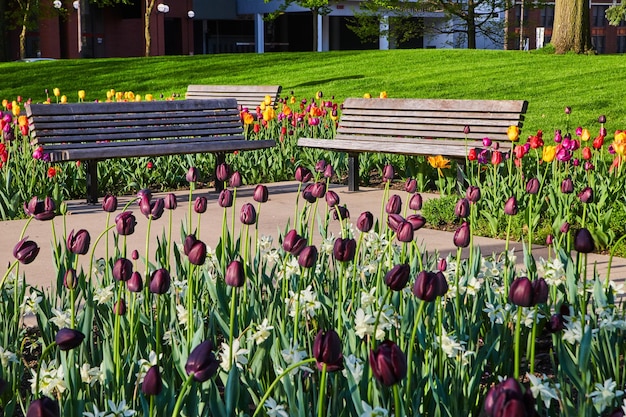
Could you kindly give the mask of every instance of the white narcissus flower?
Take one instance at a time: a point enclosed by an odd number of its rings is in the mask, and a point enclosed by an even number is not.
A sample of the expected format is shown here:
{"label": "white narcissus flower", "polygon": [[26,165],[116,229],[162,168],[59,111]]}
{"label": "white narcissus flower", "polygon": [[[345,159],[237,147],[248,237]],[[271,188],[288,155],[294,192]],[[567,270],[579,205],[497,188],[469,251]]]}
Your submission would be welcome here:
{"label": "white narcissus flower", "polygon": [[120,404],[115,404],[112,400],[107,400],[110,409],[108,414],[104,417],[129,417],[135,415],[136,411],[129,409],[127,405],[125,400],[121,400]]}
{"label": "white narcissus flower", "polygon": [[595,408],[598,413],[602,413],[607,407],[612,406],[615,398],[620,397],[625,393],[621,390],[616,390],[617,384],[611,377],[603,383],[595,383],[595,390],[587,396],[592,399]]}
{"label": "white narcissus flower", "polygon": [[[297,343],[281,351],[281,354],[288,367],[300,362],[307,358],[307,352],[304,350],[300,350]],[[294,375],[300,370],[311,373],[314,371],[309,367],[305,365],[302,365],[290,371],[290,375]],[[283,370],[281,369],[276,369],[278,374],[282,374]]]}
{"label": "white narcissus flower", "polygon": [[345,364],[346,366],[342,373],[344,377],[347,377],[349,371],[352,376],[356,384],[358,385],[362,379],[363,373],[364,368],[363,361],[352,354],[351,354],[345,358]]}
{"label": "white narcissus flower", "polygon": [[113,292],[114,284],[111,284],[105,287],[99,287],[95,288],[93,297],[98,305],[105,304],[110,301],[113,297]]}
{"label": "white narcissus flower", "polygon": [[362,339],[366,337],[366,336],[370,336],[373,331],[373,326],[375,322],[375,318],[371,315],[365,313],[363,309],[359,308],[356,312],[355,317],[355,334]]}
{"label": "white narcissus flower", "polygon": [[57,310],[56,308],[52,308],[51,311],[54,315],[54,317],[50,318],[49,317],[49,321],[55,324],[58,328],[58,329],[71,327],[71,321],[70,312],[66,311]]}
{"label": "white narcissus flower", "polygon": [[100,367],[91,367],[89,363],[84,363],[80,369],[81,381],[85,384],[92,386],[102,378],[103,374]]}
{"label": "white narcissus flower", "polygon": [[231,356],[231,350],[229,345],[225,342],[221,343],[222,350],[220,354],[221,361],[220,365],[224,370],[228,372],[231,368],[233,361],[239,369],[243,369],[243,365],[246,365],[248,362],[247,355],[249,354],[249,350],[240,348],[240,343],[239,339],[234,339],[232,349],[232,359]]}
{"label": "white narcissus flower", "polygon": [[183,305],[178,304],[176,305],[177,317],[178,321],[180,325],[187,329],[188,325],[188,312]]}
{"label": "white narcissus flower", "polygon": [[389,414],[388,410],[385,409],[381,407],[375,407],[373,408],[370,406],[364,401],[362,401],[361,406],[362,404],[363,413],[361,413],[359,417],[387,417]]}
{"label": "white narcissus flower", "polygon": [[37,291],[32,291],[29,296],[24,296],[24,301],[20,307],[22,310],[23,308],[24,315],[35,314],[38,306],[43,299],[40,293],[36,292]]}
{"label": "white narcissus flower", "polygon": [[458,342],[455,336],[448,336],[446,330],[442,328],[442,332],[441,336],[435,337],[435,347],[437,348],[441,347],[442,351],[450,358],[454,358],[462,354],[466,351],[464,346],[466,342]]}
{"label": "white narcissus flower", "polygon": [[557,389],[559,389],[559,384],[554,384],[554,388],[550,387],[550,382],[546,375],[542,374],[541,378],[529,373],[526,374],[530,382],[530,389],[532,394],[535,399],[541,399],[544,403],[545,408],[549,410],[550,403],[552,399],[559,401],[557,393]]}
{"label": "white narcissus flower", "polygon": [[274,328],[273,326],[269,326],[269,322],[267,318],[262,319],[264,320],[255,328],[257,329],[255,333],[253,333],[252,338],[258,346],[259,345],[269,338],[271,334],[271,332]]}
{"label": "white narcissus flower", "polygon": [[264,405],[266,408],[266,412],[268,416],[273,417],[290,417],[286,410],[285,405],[276,403],[276,400],[270,397],[265,401]]}
{"label": "white narcissus flower", "polygon": [[93,407],[93,412],[83,412],[83,417],[104,417],[106,413],[106,411],[100,411],[95,403],[91,406]]}
{"label": "white narcissus flower", "polygon": [[6,369],[9,365],[9,363],[18,363],[18,359],[15,353],[12,352],[8,350],[5,350],[1,345],[0,347],[0,364],[1,362],[3,368]]}

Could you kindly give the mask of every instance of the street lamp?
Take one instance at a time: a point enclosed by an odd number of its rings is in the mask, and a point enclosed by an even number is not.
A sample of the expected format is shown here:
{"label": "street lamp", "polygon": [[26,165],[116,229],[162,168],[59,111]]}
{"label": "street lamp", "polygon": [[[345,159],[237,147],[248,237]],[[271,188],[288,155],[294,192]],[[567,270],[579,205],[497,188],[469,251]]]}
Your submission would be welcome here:
{"label": "street lamp", "polygon": [[164,14],[169,12],[169,6],[163,3],[161,3],[157,5],[157,11]]}
{"label": "street lamp", "polygon": [[193,19],[195,16],[195,12],[193,10],[189,10],[187,13],[187,16],[191,19]]}

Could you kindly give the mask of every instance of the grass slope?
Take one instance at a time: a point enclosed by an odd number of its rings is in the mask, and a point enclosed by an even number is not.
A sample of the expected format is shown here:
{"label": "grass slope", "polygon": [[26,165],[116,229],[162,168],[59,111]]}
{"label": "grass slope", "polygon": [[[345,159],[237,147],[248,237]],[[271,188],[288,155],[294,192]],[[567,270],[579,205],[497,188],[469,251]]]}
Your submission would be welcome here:
{"label": "grass slope", "polygon": [[375,96],[385,90],[390,97],[487,99],[525,99],[530,102],[523,135],[533,134],[538,128],[549,134],[556,128],[565,129],[564,106],[572,106],[571,125],[594,128],[598,114],[606,114],[609,134],[616,129],[626,129],[626,115],[623,109],[623,92],[626,88],[626,60],[623,55],[553,55],[536,52],[457,50],[419,50],[337,51],[321,53],[284,53],[177,56],[142,58],[43,61],[32,63],[0,63],[0,70],[5,76],[0,86],[0,99],[13,99],[18,95],[38,101],[45,100],[44,89],[60,88],[70,101],[77,101],[77,90],[86,90],[87,100],[104,99],[106,90],[133,91],[137,94],[169,95],[180,94],[182,98],[188,84],[281,84],[285,95],[293,90],[298,98],[310,97],[320,90],[341,100],[368,92]]}

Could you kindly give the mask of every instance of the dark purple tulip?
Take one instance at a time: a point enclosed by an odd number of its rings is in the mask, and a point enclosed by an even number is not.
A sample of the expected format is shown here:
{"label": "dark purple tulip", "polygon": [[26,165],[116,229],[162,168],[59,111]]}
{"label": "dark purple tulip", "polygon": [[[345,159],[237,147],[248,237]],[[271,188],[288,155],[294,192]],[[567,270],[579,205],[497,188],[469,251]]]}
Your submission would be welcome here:
{"label": "dark purple tulip", "polygon": [[71,290],[72,289],[76,288],[76,287],[78,283],[77,279],[76,272],[74,269],[70,268],[65,272],[63,282],[64,287]]}
{"label": "dark purple tulip", "polygon": [[584,228],[580,228],[576,233],[574,237],[574,248],[577,252],[582,253],[590,253],[594,251],[595,247],[594,239],[588,229]]}
{"label": "dark purple tulip", "polygon": [[437,276],[437,273],[429,271],[420,271],[418,274],[413,287],[413,294],[418,298],[426,302],[433,302],[442,292],[445,293],[440,287],[442,283],[440,277]]}
{"label": "dark purple tulip", "polygon": [[423,227],[426,223],[426,219],[422,216],[418,214],[414,214],[407,216],[406,221],[408,221],[412,226],[414,231],[416,231]]}
{"label": "dark purple tulip", "polygon": [[116,211],[118,206],[118,201],[116,197],[110,194],[108,194],[104,196],[102,204],[103,211],[111,213]]}
{"label": "dark purple tulip", "polygon": [[312,185],[311,189],[311,193],[313,197],[318,198],[322,198],[325,196],[326,190],[326,183],[324,182],[317,182]]}
{"label": "dark purple tulip", "polygon": [[539,181],[537,178],[532,178],[530,179],[529,179],[526,185],[526,192],[529,194],[537,194],[540,186]]}
{"label": "dark purple tulip", "polygon": [[389,214],[387,220],[387,224],[390,229],[396,233],[399,229],[400,225],[405,221],[403,217],[401,215],[397,214]]}
{"label": "dark purple tulip", "polygon": [[27,240],[29,237],[25,237],[16,244],[13,250],[13,255],[20,263],[25,264],[29,264],[35,260],[38,254],[40,249],[37,244],[33,241]]}
{"label": "dark purple tulip", "polygon": [[251,225],[255,223],[256,221],[256,210],[254,207],[251,203],[246,203],[241,207],[240,214],[240,220],[243,224],[247,225]]}
{"label": "dark purple tulip", "polygon": [[203,196],[198,196],[200,197],[197,197],[194,203],[194,211],[199,214],[205,213],[207,209],[207,198]]}
{"label": "dark purple tulip", "polygon": [[563,330],[565,326],[565,322],[562,314],[558,313],[552,315],[549,320],[546,324],[546,330],[551,333],[557,333]]}
{"label": "dark purple tulip", "polygon": [[329,207],[333,207],[339,204],[340,200],[340,199],[337,193],[331,190],[330,190],[326,192],[325,198],[326,202]]}
{"label": "dark purple tulip", "polygon": [[384,278],[385,284],[392,290],[397,291],[401,291],[406,285],[410,277],[410,266],[407,264],[399,264],[394,266],[391,270],[387,272]]}
{"label": "dark purple tulip", "polygon": [[142,200],[147,200],[149,203],[152,198],[152,193],[150,189],[142,189],[137,192],[137,197],[140,203],[141,203]]}
{"label": "dark purple tulip", "polygon": [[114,304],[113,313],[117,315],[124,316],[126,313],[126,304],[124,300],[125,299],[120,299]]}
{"label": "dark purple tulip", "polygon": [[533,294],[533,286],[531,281],[526,277],[521,277],[514,280],[511,284],[508,297],[509,301],[518,306],[525,307],[529,307],[534,305]]}
{"label": "dark purple tulip", "polygon": [[232,206],[233,202],[233,192],[229,189],[223,189],[220,193],[218,197],[218,205],[223,208],[228,208]]}
{"label": "dark purple tulip", "polygon": [[436,274],[438,282],[437,287],[437,292],[438,290],[437,296],[441,296],[440,297],[444,296],[447,292],[449,288],[447,280],[445,276],[442,271],[437,271]]}
{"label": "dark purple tulip", "polygon": [[573,192],[574,188],[573,181],[571,177],[567,177],[562,181],[561,186],[561,192],[565,194],[569,194]]}
{"label": "dark purple tulip", "polygon": [[389,199],[385,207],[385,210],[387,214],[400,214],[402,206],[402,200],[400,196],[396,194],[393,194]]}
{"label": "dark purple tulip", "polygon": [[198,178],[198,169],[193,166],[189,168],[186,174],[186,179],[189,183],[193,183],[197,182]]}
{"label": "dark purple tulip", "polygon": [[219,362],[215,357],[213,350],[213,344],[211,341],[207,340],[194,348],[189,355],[185,367],[185,369],[188,375],[192,375],[195,380],[199,382],[204,382],[213,376],[217,371],[219,367]]}
{"label": "dark purple tulip", "polygon": [[440,272],[445,272],[447,268],[447,262],[446,258],[439,258],[438,260],[437,267]]}
{"label": "dark purple tulip", "polygon": [[600,123],[604,123],[606,122],[606,118],[605,115],[600,115],[598,118],[598,122]]}
{"label": "dark purple tulip", "polygon": [[235,171],[231,176],[229,181],[229,185],[234,188],[241,187],[242,185],[242,179],[241,175],[239,171]]}
{"label": "dark purple tulip", "polygon": [[75,234],[73,229],[67,238],[66,243],[66,247],[68,251],[74,254],[84,255],[88,252],[90,244],[90,236],[88,231],[84,229],[81,229],[77,232]]}
{"label": "dark purple tulip", "polygon": [[302,196],[305,200],[311,204],[315,203],[316,199],[316,197],[312,195],[313,184],[307,184],[302,191]]}
{"label": "dark purple tulip", "polygon": [[333,254],[336,259],[341,262],[349,262],[353,260],[355,255],[356,245],[356,241],[351,238],[336,238],[333,249]]}
{"label": "dark purple tulip", "polygon": [[328,164],[327,164],[323,172],[324,179],[325,178],[331,178],[333,177],[335,173],[333,168],[332,165]]}
{"label": "dark purple tulip", "polygon": [[307,246],[302,249],[298,256],[298,262],[301,267],[307,268],[311,268],[315,266],[317,260],[318,252],[316,247],[311,245],[312,246]]}
{"label": "dark purple tulip", "polygon": [[560,232],[564,234],[568,233],[569,232],[570,224],[568,222],[564,222],[561,226],[560,228]]}
{"label": "dark purple tulip", "polygon": [[362,213],[361,214],[357,220],[357,229],[362,232],[366,233],[370,231],[373,226],[373,215],[370,211],[366,211]]}
{"label": "dark purple tulip", "polygon": [[333,207],[332,214],[333,220],[346,219],[350,218],[350,214],[346,206],[341,206],[337,205]]}
{"label": "dark purple tulip", "polygon": [[205,263],[207,252],[207,248],[205,243],[199,240],[196,240],[195,237],[193,242],[188,249],[187,246],[187,238],[185,241],[185,253],[188,257],[190,263],[196,265],[202,265]]}
{"label": "dark purple tulip", "polygon": [[469,246],[470,240],[470,230],[469,223],[463,221],[463,224],[455,231],[453,239],[455,246],[460,247],[465,247]]}
{"label": "dark purple tulip", "polygon": [[295,256],[299,255],[299,254],[306,245],[307,241],[302,236],[298,235],[295,229],[291,229],[284,237],[282,246],[285,251],[290,253]]}
{"label": "dark purple tulip", "polygon": [[322,159],[317,162],[315,166],[315,171],[321,173],[325,170],[327,165],[326,161]]}
{"label": "dark purple tulip", "polygon": [[243,264],[237,260],[232,260],[228,265],[226,269],[225,278],[225,282],[228,286],[235,287],[240,287],[244,285],[245,279]]}
{"label": "dark purple tulip", "polygon": [[149,368],[144,377],[142,385],[142,391],[145,396],[155,396],[160,394],[163,388],[163,384],[160,372],[159,365],[154,365]]}
{"label": "dark purple tulip", "polygon": [[479,201],[481,196],[481,192],[479,187],[475,186],[469,186],[466,191],[466,197],[471,203],[475,203]]}
{"label": "dark purple tulip", "polygon": [[230,169],[229,165],[225,163],[220,163],[216,168],[216,177],[219,181],[223,182],[229,179],[230,175]]}
{"label": "dark purple tulip", "polygon": [[136,223],[137,225],[136,219],[132,212],[128,211],[120,213],[115,217],[116,229],[117,233],[124,236],[133,234],[135,229]]}
{"label": "dark purple tulip", "polygon": [[165,200],[164,198],[160,198],[150,203],[150,212],[148,218],[150,218],[150,217],[154,220],[158,220],[163,214],[165,206]]}
{"label": "dark purple tulip", "polygon": [[463,131],[465,135],[469,134],[471,130],[470,131],[470,126],[466,125],[466,127],[465,125]]}
{"label": "dark purple tulip", "polygon": [[267,186],[260,184],[258,184],[255,188],[253,194],[253,200],[259,203],[264,203],[268,201],[269,194]]}
{"label": "dark purple tulip", "polygon": [[548,246],[552,245],[554,240],[554,236],[552,234],[548,234],[546,237],[546,245],[548,245]]}
{"label": "dark purple tulip", "polygon": [[125,258],[118,258],[114,264],[112,274],[114,278],[118,281],[127,281],[131,278],[133,267],[133,265],[131,261]]}
{"label": "dark purple tulip", "polygon": [[165,269],[161,268],[161,269],[156,270],[152,273],[149,285],[149,292],[156,294],[165,294],[169,290],[171,281],[169,272]]}
{"label": "dark purple tulip", "polygon": [[37,197],[33,197],[28,204],[24,203],[24,209],[27,215],[34,217],[37,220],[44,221],[53,219],[55,216],[55,209],[56,209],[54,201],[50,197],[46,197],[43,201],[38,200]]}
{"label": "dark purple tulip", "polygon": [[409,221],[404,220],[398,227],[396,234],[398,241],[407,243],[412,241],[414,236],[414,231],[412,223],[408,222]]}
{"label": "dark purple tulip", "polygon": [[549,290],[548,285],[544,278],[539,278],[532,282],[533,300],[533,305],[542,304],[547,302]]}
{"label": "dark purple tulip", "polygon": [[421,210],[423,200],[421,194],[417,193],[413,195],[412,196],[409,201],[409,208],[412,210]]}
{"label": "dark purple tulip", "polygon": [[470,203],[468,199],[466,198],[462,198],[460,199],[459,199],[455,207],[455,216],[459,218],[464,218],[468,217],[470,210]]}
{"label": "dark purple tulip", "polygon": [[608,417],[623,417],[625,416],[624,412],[622,408],[615,408]]}
{"label": "dark purple tulip", "polygon": [[67,351],[75,348],[79,346],[82,342],[85,337],[83,333],[77,330],[68,328],[61,328],[57,333],[55,337],[55,342],[59,349],[63,351]]}
{"label": "dark purple tulip", "polygon": [[384,166],[383,171],[383,181],[392,181],[395,175],[394,169],[392,165],[387,164],[387,165]]}
{"label": "dark purple tulip", "polygon": [[177,207],[177,198],[175,194],[171,193],[168,193],[170,194],[167,194],[164,200],[164,205],[165,209],[172,210],[176,209]]}
{"label": "dark purple tulip", "polygon": [[389,340],[385,340],[374,350],[370,351],[369,361],[374,377],[382,384],[386,386],[391,386],[397,384],[406,377],[407,371],[407,361],[406,357],[399,347],[393,342]]}
{"label": "dark purple tulip", "polygon": [[145,195],[141,195],[139,198],[139,203],[140,211],[145,217],[150,218],[151,210],[150,198]]}
{"label": "dark purple tulip", "polygon": [[305,167],[300,166],[296,168],[295,173],[295,179],[301,183],[305,183],[311,180],[312,176],[312,174],[310,170],[309,169]]}
{"label": "dark purple tulip", "polygon": [[567,115],[571,114],[571,108],[570,106],[566,106],[564,111]]}
{"label": "dark purple tulip", "polygon": [[512,216],[516,215],[518,212],[518,208],[517,201],[515,197],[516,196],[512,196],[505,202],[504,209],[505,214]]}
{"label": "dark purple tulip", "polygon": [[594,196],[593,189],[590,187],[585,187],[578,195],[579,198],[582,203],[589,203],[593,202]]}
{"label": "dark purple tulip", "polygon": [[126,286],[128,290],[128,291],[138,293],[136,292],[141,292],[143,289],[143,281],[140,273],[136,271],[131,274],[131,275],[130,279],[126,282]]}
{"label": "dark purple tulip", "polygon": [[60,417],[59,407],[56,401],[53,400],[48,397],[43,397],[39,399],[31,402],[27,412],[26,417]]}
{"label": "dark purple tulip", "polygon": [[523,417],[536,415],[534,400],[530,391],[524,392],[518,382],[513,378],[507,378],[506,380],[490,388],[485,399],[484,408],[487,417]]}
{"label": "dark purple tulip", "polygon": [[406,182],[405,183],[404,188],[406,192],[412,194],[413,192],[414,194],[417,189],[417,182],[415,179],[411,178],[407,178]]}
{"label": "dark purple tulip", "polygon": [[332,330],[324,331],[320,330],[315,338],[313,348],[313,355],[316,360],[317,367],[321,370],[325,363],[327,371],[331,372],[341,370],[344,368],[343,363],[343,356],[341,350],[341,341],[336,331]]}

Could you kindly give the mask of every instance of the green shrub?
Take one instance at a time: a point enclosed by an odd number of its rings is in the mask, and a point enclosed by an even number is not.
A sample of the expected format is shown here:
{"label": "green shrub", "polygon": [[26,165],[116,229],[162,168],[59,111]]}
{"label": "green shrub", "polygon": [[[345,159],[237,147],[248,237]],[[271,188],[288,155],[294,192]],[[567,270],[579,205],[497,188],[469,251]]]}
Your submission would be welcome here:
{"label": "green shrub", "polygon": [[422,214],[429,224],[435,227],[452,226],[457,220],[454,211],[456,203],[459,197],[454,195],[448,195],[437,198],[435,198],[424,201],[422,208]]}

